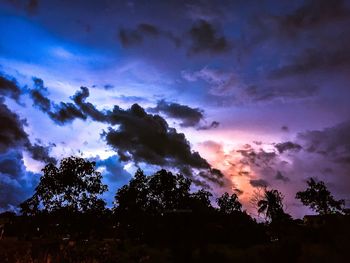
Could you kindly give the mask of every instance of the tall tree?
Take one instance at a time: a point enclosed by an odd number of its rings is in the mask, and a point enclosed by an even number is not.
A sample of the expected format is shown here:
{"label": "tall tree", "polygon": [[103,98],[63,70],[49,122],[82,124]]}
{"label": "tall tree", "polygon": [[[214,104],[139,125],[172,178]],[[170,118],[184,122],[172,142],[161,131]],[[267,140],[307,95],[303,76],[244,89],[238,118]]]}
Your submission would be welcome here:
{"label": "tall tree", "polygon": [[56,211],[64,208],[72,212],[77,212],[100,211],[104,209],[105,205],[104,200],[100,198],[100,195],[107,191],[107,185],[102,184],[102,174],[95,169],[95,162],[91,162],[82,158],[76,157],[69,157],[61,160],[59,168],[52,164],[46,165],[43,169],[43,174],[33,196],[21,204],[20,207],[23,214],[34,214],[42,210],[48,212]]}
{"label": "tall tree", "polygon": [[306,190],[297,192],[296,195],[296,199],[299,199],[305,206],[309,206],[312,210],[316,211],[318,214],[323,215],[338,213],[342,213],[345,202],[344,200],[336,200],[328,189],[323,181],[316,182],[312,177],[307,182],[308,186]]}
{"label": "tall tree", "polygon": [[217,198],[217,203],[219,207],[219,211],[225,214],[231,214],[237,211],[241,211],[242,207],[242,204],[239,202],[238,197],[234,192],[231,196],[226,192],[221,196],[222,197]]}

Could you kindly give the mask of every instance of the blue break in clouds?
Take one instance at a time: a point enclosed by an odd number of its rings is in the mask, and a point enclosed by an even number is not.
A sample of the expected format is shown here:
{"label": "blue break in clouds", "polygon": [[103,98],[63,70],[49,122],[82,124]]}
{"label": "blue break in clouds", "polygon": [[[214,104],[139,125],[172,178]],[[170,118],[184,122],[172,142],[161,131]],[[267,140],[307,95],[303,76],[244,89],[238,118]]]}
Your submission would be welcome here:
{"label": "blue break in clouds", "polygon": [[0,155],[0,211],[11,210],[18,211],[18,205],[32,195],[37,184],[39,179],[39,175],[26,170],[23,160],[23,156],[21,151],[17,150],[10,150],[5,153]]}
{"label": "blue break in clouds", "polygon": [[0,58],[13,60],[28,63],[32,65],[39,65],[48,67],[52,70],[62,70],[62,65],[67,65],[67,63],[81,67],[83,65],[89,69],[93,70],[105,68],[106,64],[110,63],[110,59],[105,56],[106,52],[101,52],[96,48],[87,48],[73,42],[68,41],[55,34],[48,31],[41,25],[23,17],[14,16],[6,14],[0,13],[0,24],[7,26],[0,27]]}
{"label": "blue break in clouds", "polygon": [[106,199],[108,206],[112,206],[112,202],[114,201],[114,197],[117,190],[124,185],[128,183],[132,176],[124,168],[117,155],[114,155],[102,160],[98,156],[96,159],[96,168],[103,168],[102,174],[103,178],[103,182],[108,185],[108,192],[105,193],[103,197]]}
{"label": "blue break in clouds", "polygon": [[13,59],[21,59],[19,60],[35,63],[39,63],[44,61],[47,57],[47,47],[55,44],[54,39],[41,29],[35,26],[26,19],[2,14],[0,17],[0,23],[5,26],[0,27],[1,44],[0,48],[1,52],[1,56],[5,56]]}

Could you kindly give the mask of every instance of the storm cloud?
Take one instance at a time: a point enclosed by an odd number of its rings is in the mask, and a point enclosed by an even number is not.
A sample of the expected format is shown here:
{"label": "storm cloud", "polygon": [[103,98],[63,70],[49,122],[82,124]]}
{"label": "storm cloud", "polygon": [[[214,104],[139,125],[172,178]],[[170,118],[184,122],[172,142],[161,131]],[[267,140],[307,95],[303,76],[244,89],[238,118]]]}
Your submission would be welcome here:
{"label": "storm cloud", "polygon": [[48,95],[48,91],[46,87],[44,87],[44,83],[42,79],[34,77],[33,79],[34,85],[34,89],[31,89],[29,93],[29,94],[33,101],[33,106],[39,108],[41,111],[48,112],[51,110],[51,102],[46,96]]}
{"label": "storm cloud", "polygon": [[250,183],[253,187],[266,187],[270,185],[266,180],[262,179],[252,179],[251,178]]}
{"label": "storm cloud", "polygon": [[4,103],[4,100],[0,98],[0,121],[1,125],[0,134],[0,152],[5,152],[10,148],[14,148],[25,145],[28,141],[27,135],[23,128],[25,121],[20,119],[18,115],[10,110]]}
{"label": "storm cloud", "polygon": [[37,144],[32,144],[29,139],[27,134],[24,129],[25,124],[26,126],[26,121],[21,119],[18,115],[10,110],[4,102],[0,98],[0,122],[2,126],[0,130],[0,152],[4,153],[12,149],[26,150],[30,153],[32,158],[39,161],[48,162],[56,162],[55,158],[49,156],[49,148],[45,146]]}
{"label": "storm cloud", "polygon": [[283,153],[283,152],[292,150],[297,151],[298,151],[303,148],[298,144],[290,141],[287,142],[279,143],[275,144],[275,148],[277,149],[279,153]]}
{"label": "storm cloud", "polygon": [[[151,112],[156,113],[163,113],[169,118],[177,119],[181,121],[180,126],[185,127],[196,127],[200,128],[199,123],[204,120],[204,111],[198,108],[192,108],[186,105],[178,104],[180,103],[167,102],[164,100],[159,100],[156,107],[147,109]],[[216,122],[206,128],[216,128],[219,124]]]}
{"label": "storm cloud", "polygon": [[17,210],[18,205],[26,199],[31,195],[39,179],[39,176],[31,172],[27,171],[23,161],[23,157],[21,151],[11,149],[5,153],[0,153],[0,212],[8,210]]}
{"label": "storm cloud", "polygon": [[[158,115],[149,114],[139,104],[133,104],[129,109],[125,110],[116,105],[114,106],[113,110],[104,110],[100,111],[92,104],[86,101],[89,96],[89,90],[85,87],[81,87],[71,98],[74,103],[66,102],[61,102],[58,104],[50,102],[53,106],[54,111],[50,111],[46,112],[53,121],[59,125],[63,125],[77,119],[81,119],[85,120],[88,118],[98,122],[102,122],[111,125],[107,130],[102,133],[102,137],[106,140],[107,144],[113,148],[118,154],[122,162],[131,161],[135,163],[143,162],[149,164],[190,171],[193,169],[198,170],[203,170],[197,175],[208,178],[211,176],[211,181],[222,185],[223,176],[219,170],[213,169],[209,163],[196,152],[192,152],[190,144],[183,133],[179,133],[176,129],[170,127],[165,119]],[[157,105],[155,111],[161,111],[172,117],[180,118],[183,122],[183,126],[196,125],[203,117],[203,113],[198,109],[194,109],[184,105],[176,104],[169,104],[164,101]],[[210,126],[217,127],[218,123],[215,122]],[[45,107],[40,108],[45,112]],[[187,175],[192,176],[189,172]]]}
{"label": "storm cloud", "polygon": [[0,95],[6,96],[18,101],[19,98],[21,94],[21,90],[17,83],[16,79],[10,77],[5,75],[0,72]]}
{"label": "storm cloud", "polygon": [[123,110],[116,106],[114,107],[113,111],[109,113],[109,120],[112,125],[119,125],[118,129],[110,128],[102,134],[106,140],[107,144],[113,147],[123,161],[133,160],[135,163],[144,162],[150,164],[181,169],[186,168],[204,170],[209,171],[212,177],[220,180],[221,174],[213,170],[207,161],[197,152],[193,152],[189,143],[183,133],[178,133],[176,129],[169,127],[167,122],[163,118],[158,115],[148,114],[139,104],[133,104],[129,110]]}
{"label": "storm cloud", "polygon": [[213,25],[208,22],[204,20],[199,20],[189,31],[189,35],[192,43],[189,51],[191,55],[192,54],[203,53],[208,53],[215,54],[227,52],[231,49],[231,45],[224,35],[221,35]]}
{"label": "storm cloud", "polygon": [[350,121],[345,121],[334,126],[326,128],[322,130],[315,130],[303,132],[298,134],[298,138],[304,146],[305,150],[311,153],[315,153],[326,156],[331,160],[335,162],[344,163],[350,164],[350,140],[349,136],[350,130]]}

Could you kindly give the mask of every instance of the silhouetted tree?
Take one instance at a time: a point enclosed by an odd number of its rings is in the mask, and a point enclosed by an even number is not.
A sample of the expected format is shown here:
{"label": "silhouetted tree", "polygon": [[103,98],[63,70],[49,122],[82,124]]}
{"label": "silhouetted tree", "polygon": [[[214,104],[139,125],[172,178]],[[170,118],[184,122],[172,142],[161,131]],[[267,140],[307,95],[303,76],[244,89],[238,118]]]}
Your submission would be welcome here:
{"label": "silhouetted tree", "polygon": [[316,182],[313,178],[309,178],[311,179],[307,180],[308,188],[304,191],[300,191],[296,193],[296,199],[299,199],[305,206],[309,206],[313,210],[322,215],[337,213],[343,213],[343,208],[345,204],[344,200],[335,200],[323,181]]}
{"label": "silhouetted tree", "polygon": [[149,179],[149,198],[150,208],[157,211],[164,210],[169,210],[186,208],[188,206],[189,194],[191,184],[191,180],[187,178],[180,174],[174,175],[172,173],[165,170],[160,170],[153,175]]}
{"label": "silhouetted tree", "polygon": [[195,192],[190,195],[190,207],[193,211],[198,212],[207,212],[213,210],[213,208],[211,204],[210,198],[212,195],[210,192],[203,189],[202,189]]}
{"label": "silhouetted tree", "polygon": [[147,198],[148,192],[148,178],[146,177],[141,169],[138,169],[134,176],[134,178],[130,180],[129,184],[125,185],[119,189],[116,193],[115,198],[115,209],[121,212],[129,212],[143,211],[147,210],[148,206],[148,202]]}
{"label": "silhouetted tree", "polygon": [[107,191],[107,185],[102,184],[102,174],[95,169],[95,162],[91,162],[78,157],[69,157],[61,160],[59,168],[52,164],[46,165],[43,169],[43,174],[33,196],[21,204],[20,206],[22,213],[32,215],[37,213],[41,210],[47,212],[53,212],[64,208],[72,212],[102,211],[105,207],[105,203],[100,197],[100,195]]}
{"label": "silhouetted tree", "polygon": [[124,186],[118,190],[115,196],[115,211],[117,212],[130,214],[135,213],[145,212],[154,214],[158,214],[164,211],[181,209],[204,210],[210,208],[212,208],[210,200],[211,193],[204,190],[200,190],[194,193],[190,193],[191,180],[180,174],[175,175],[172,173],[163,169],[150,176],[145,176],[142,170],[139,169],[132,180],[130,180],[129,184]]}
{"label": "silhouetted tree", "polygon": [[257,206],[258,204],[258,211],[259,215],[261,213],[265,214],[265,217],[269,219],[273,222],[279,221],[291,217],[283,211],[283,204],[282,202],[284,197],[283,197],[282,193],[277,190],[273,189],[269,190],[265,189],[264,195],[262,199],[258,201]]}
{"label": "silhouetted tree", "polygon": [[219,211],[225,214],[231,214],[237,211],[241,211],[242,207],[242,205],[238,200],[238,196],[234,193],[230,196],[226,191],[221,197],[217,198],[217,203],[219,207]]}

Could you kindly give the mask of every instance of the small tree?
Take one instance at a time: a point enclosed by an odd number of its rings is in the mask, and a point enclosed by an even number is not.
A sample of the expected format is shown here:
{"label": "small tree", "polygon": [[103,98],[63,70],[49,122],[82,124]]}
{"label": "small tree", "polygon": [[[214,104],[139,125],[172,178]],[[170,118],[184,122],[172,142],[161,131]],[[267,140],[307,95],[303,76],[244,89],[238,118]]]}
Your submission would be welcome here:
{"label": "small tree", "polygon": [[323,215],[338,213],[343,213],[343,208],[345,204],[344,200],[335,200],[323,181],[316,182],[313,178],[309,178],[311,179],[307,180],[308,188],[304,191],[300,191],[296,193],[296,199],[299,199],[305,206],[309,206],[312,210],[316,211],[318,214]]}
{"label": "small tree", "polygon": [[100,211],[104,209],[105,203],[99,196],[107,190],[107,185],[102,184],[102,177],[100,172],[96,171],[95,166],[95,162],[91,162],[78,157],[69,157],[61,160],[59,168],[52,164],[46,165],[43,169],[43,175],[40,179],[39,185],[36,187],[34,195],[20,205],[21,210],[23,214],[33,215],[42,210],[46,212],[51,212],[59,210],[63,208],[67,209],[72,212],[77,212]]}
{"label": "small tree", "polygon": [[223,195],[216,200],[219,207],[219,211],[225,214],[231,214],[237,211],[241,211],[242,207],[242,205],[238,200],[238,196],[234,193],[230,196],[226,191]]}

